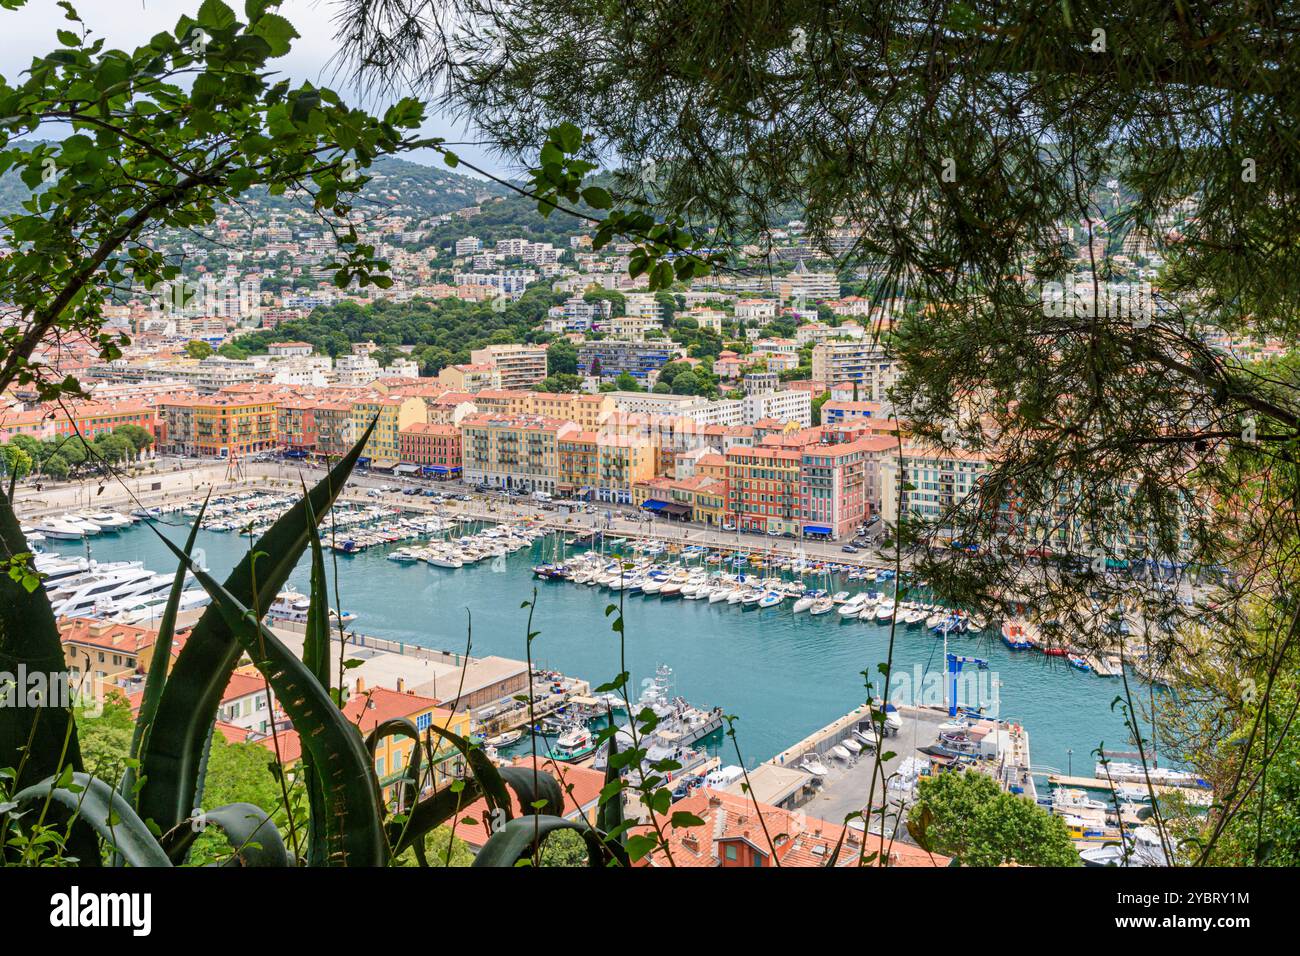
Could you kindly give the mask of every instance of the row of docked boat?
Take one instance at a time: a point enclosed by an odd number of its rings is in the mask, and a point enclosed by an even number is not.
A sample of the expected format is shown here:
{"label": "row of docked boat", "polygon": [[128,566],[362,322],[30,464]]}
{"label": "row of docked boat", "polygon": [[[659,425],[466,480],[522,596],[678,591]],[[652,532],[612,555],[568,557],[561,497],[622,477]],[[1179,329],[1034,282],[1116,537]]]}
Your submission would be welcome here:
{"label": "row of docked boat", "polygon": [[60,516],[46,516],[21,525],[21,529],[30,544],[36,544],[46,540],[77,540],[106,533],[112,533],[131,526],[138,518],[110,510],[87,510],[68,512]]}
{"label": "row of docked boat", "polygon": [[[34,567],[40,573],[55,617],[91,617],[127,624],[150,624],[160,618],[173,584],[174,574],[161,574],[144,567],[141,561],[100,562],[82,557],[66,557],[42,552],[34,555]],[[194,583],[192,576],[187,573],[179,609],[187,610],[207,604],[209,599],[206,593]]]}
{"label": "row of docked boat", "polygon": [[[717,568],[739,569],[743,568],[762,569],[769,572],[780,572],[803,576],[837,575],[845,580],[884,583],[894,580],[897,573],[892,569],[875,569],[812,558],[799,552],[737,550],[712,548],[699,545],[678,546],[653,539],[643,539],[633,543],[626,549],[633,555],[655,557],[667,554],[688,563],[694,561]],[[605,543],[611,546],[622,544],[626,539],[607,539]]]}
{"label": "row of docked boat", "polygon": [[475,564],[484,560],[501,557],[529,547],[547,532],[541,530],[511,525],[497,525],[474,534],[452,539],[431,541],[422,545],[399,547],[386,555],[389,560],[400,563],[414,563],[422,561],[436,567],[454,569]]}
{"label": "row of docked boat", "polygon": [[1007,618],[1002,622],[1001,635],[1003,643],[1012,650],[1034,650],[1049,656],[1065,658],[1070,667],[1083,672],[1091,672],[1103,677],[1118,676],[1122,668],[1120,660],[1111,655],[1087,655],[1065,644],[1055,644],[1045,639],[1037,625],[1030,621],[1019,618]]}
{"label": "row of docked boat", "polygon": [[562,580],[579,585],[604,587],[610,590],[669,599],[678,598],[739,605],[743,610],[774,608],[790,600],[793,612],[819,616],[836,611],[841,618],[884,622],[895,618],[907,627],[925,625],[936,631],[971,632],[982,630],[986,624],[981,618],[934,604],[895,601],[891,596],[872,591],[854,594],[844,591],[833,594],[821,589],[810,589],[801,581],[682,566],[663,565],[644,558],[628,562],[589,551],[559,563],[540,564],[533,569],[535,577],[546,580]]}

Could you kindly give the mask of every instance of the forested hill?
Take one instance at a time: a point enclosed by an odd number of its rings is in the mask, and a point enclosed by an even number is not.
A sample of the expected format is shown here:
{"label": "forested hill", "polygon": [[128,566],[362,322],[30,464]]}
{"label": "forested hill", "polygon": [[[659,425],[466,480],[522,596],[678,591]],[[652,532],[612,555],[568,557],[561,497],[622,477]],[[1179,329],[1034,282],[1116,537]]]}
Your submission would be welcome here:
{"label": "forested hill", "polygon": [[350,302],[316,309],[308,317],[281,323],[273,329],[253,331],[222,347],[222,354],[237,358],[265,352],[270,343],[280,341],[303,341],[311,343],[319,353],[335,356],[347,353],[353,343],[371,341],[386,348],[380,357],[381,365],[401,350],[420,362],[422,375],[432,375],[448,364],[468,362],[470,351],[485,345],[548,340],[549,336],[535,330],[549,308],[563,299],[539,283],[499,313],[486,304],[447,299],[437,302],[418,300],[403,303],[381,302],[365,306]]}

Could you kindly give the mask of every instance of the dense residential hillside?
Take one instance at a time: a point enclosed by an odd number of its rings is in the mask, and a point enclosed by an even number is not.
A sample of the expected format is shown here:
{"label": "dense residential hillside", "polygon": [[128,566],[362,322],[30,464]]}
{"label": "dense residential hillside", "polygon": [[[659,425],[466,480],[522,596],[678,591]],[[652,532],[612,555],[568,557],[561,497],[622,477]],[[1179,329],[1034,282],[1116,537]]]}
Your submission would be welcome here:
{"label": "dense residential hillside", "polygon": [[[473,206],[486,199],[505,195],[510,191],[494,183],[415,162],[391,157],[380,157],[365,173],[372,180],[360,194],[358,208],[371,213],[380,213],[392,210],[414,219],[444,215]],[[31,193],[16,170],[10,169],[0,176],[0,216],[18,211],[20,204]],[[272,197],[263,189],[253,189],[241,199],[241,208],[268,211],[287,209],[294,201],[286,196]],[[40,141],[31,141],[30,146],[40,145]]]}

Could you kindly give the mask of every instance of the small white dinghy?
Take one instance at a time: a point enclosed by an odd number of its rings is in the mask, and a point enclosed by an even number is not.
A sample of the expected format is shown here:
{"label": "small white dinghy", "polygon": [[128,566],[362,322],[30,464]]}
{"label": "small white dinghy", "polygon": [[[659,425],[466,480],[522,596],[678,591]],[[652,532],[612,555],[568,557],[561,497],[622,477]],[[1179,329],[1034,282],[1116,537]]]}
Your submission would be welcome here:
{"label": "small white dinghy", "polygon": [[829,753],[833,757],[846,762],[853,758],[848,748],[838,744],[830,748]]}

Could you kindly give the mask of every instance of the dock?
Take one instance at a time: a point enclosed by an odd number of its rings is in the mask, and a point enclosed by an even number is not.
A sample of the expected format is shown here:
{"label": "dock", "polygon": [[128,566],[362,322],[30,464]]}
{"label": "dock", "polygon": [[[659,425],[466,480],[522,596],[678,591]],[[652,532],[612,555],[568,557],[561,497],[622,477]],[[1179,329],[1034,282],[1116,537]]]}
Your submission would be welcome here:
{"label": "dock", "polygon": [[[1060,774],[1047,774],[1049,785],[1064,787],[1105,791],[1112,791],[1112,783],[1100,778],[1072,776]],[[1190,802],[1207,805],[1211,802],[1211,796],[1209,791],[1193,785],[1180,786],[1165,784],[1151,784],[1152,789],[1158,794],[1181,793],[1188,798]],[[1115,786],[1121,785],[1122,781],[1114,781]]]}

